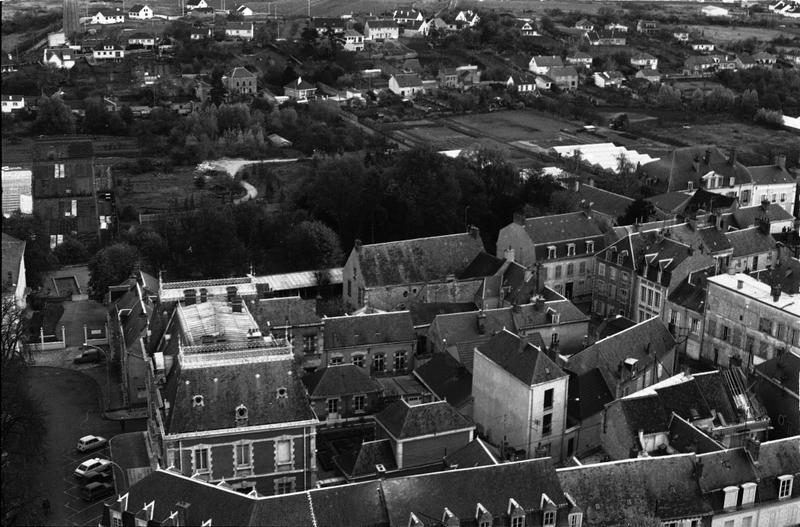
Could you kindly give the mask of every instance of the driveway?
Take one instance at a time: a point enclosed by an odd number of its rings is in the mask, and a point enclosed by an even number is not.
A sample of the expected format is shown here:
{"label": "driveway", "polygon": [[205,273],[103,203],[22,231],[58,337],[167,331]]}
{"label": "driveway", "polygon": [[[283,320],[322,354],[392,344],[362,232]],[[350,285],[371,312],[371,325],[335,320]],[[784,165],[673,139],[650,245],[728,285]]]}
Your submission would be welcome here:
{"label": "driveway", "polygon": [[66,335],[66,345],[68,348],[80,346],[84,343],[84,324],[90,328],[103,328],[106,323],[108,310],[105,306],[92,300],[81,300],[79,301],[67,301],[63,302],[64,311],[57,325],[65,327]]}
{"label": "driveway", "polygon": [[[119,423],[102,419],[97,384],[93,379],[80,372],[66,369],[47,367],[30,367],[29,372],[31,394],[41,400],[46,412],[47,431],[45,448],[46,460],[38,469],[36,480],[37,489],[42,498],[47,497],[51,504],[51,512],[45,521],[45,525],[58,526],[71,526],[98,525],[103,509],[103,501],[99,500],[92,503],[85,502],[79,496],[80,483],[73,476],[74,469],[84,460],[94,457],[108,457],[108,448],[87,454],[81,454],[76,451],[77,439],[86,434],[100,435],[109,439],[121,431]],[[127,422],[126,432],[146,429],[143,421]]]}

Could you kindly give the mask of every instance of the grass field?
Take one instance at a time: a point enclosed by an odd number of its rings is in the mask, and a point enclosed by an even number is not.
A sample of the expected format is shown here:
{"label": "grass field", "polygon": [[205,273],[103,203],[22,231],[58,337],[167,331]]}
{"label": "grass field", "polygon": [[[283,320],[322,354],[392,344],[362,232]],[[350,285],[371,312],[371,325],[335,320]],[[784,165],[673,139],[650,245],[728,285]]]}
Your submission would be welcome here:
{"label": "grass field", "polygon": [[117,197],[117,206],[120,211],[129,205],[141,213],[165,212],[179,208],[183,208],[186,201],[193,201],[197,205],[204,199],[215,199],[212,191],[196,189],[193,179],[194,167],[175,167],[171,172],[149,172],[141,174],[131,175],[126,174],[115,177],[115,190]]}
{"label": "grass field", "polygon": [[690,31],[701,33],[707,39],[716,43],[731,42],[750,38],[754,38],[761,42],[768,42],[781,36],[792,38],[800,35],[800,26],[796,26],[774,29],[770,28],[756,27],[719,26],[703,25],[698,25],[696,26],[689,26]]}

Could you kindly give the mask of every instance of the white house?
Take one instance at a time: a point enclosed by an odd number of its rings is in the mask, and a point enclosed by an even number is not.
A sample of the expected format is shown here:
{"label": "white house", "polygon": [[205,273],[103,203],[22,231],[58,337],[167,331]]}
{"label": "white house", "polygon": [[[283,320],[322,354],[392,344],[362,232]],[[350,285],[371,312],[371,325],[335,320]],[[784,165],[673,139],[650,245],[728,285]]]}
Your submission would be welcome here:
{"label": "white house", "polygon": [[128,16],[130,19],[145,20],[153,18],[153,12],[151,8],[147,5],[135,4],[128,11]]}
{"label": "white house", "polygon": [[120,23],[124,23],[125,19],[125,14],[122,12],[117,10],[104,8],[98,10],[95,14],[91,16],[89,23],[92,24],[107,25]]}
{"label": "white house", "polygon": [[2,95],[2,113],[11,113],[25,108],[25,97],[18,95]]}
{"label": "white house", "polygon": [[247,6],[243,4],[236,7],[235,12],[240,15],[244,17],[249,17],[254,15],[254,13],[252,9]]}
{"label": "white house", "polygon": [[343,44],[343,48],[348,51],[360,51],[364,49],[364,36],[360,33],[351,29],[345,31],[343,38],[344,42]]}
{"label": "white house", "polygon": [[229,22],[225,29],[225,33],[226,37],[239,39],[250,40],[254,37],[254,24],[251,22]]}
{"label": "white house", "polygon": [[411,96],[424,91],[423,83],[417,74],[412,73],[410,74],[404,74],[392,75],[389,80],[389,90],[398,95],[404,97]]}
{"label": "white house", "polygon": [[645,52],[641,52],[633,55],[630,60],[632,66],[640,68],[653,69],[657,69],[658,65],[658,58],[657,58],[650,54]]}
{"label": "white house", "polygon": [[531,93],[536,91],[536,77],[528,73],[513,73],[508,78],[505,83],[509,90],[515,90],[520,93]]}
{"label": "white house", "polygon": [[185,4],[185,11],[192,11],[196,9],[205,9],[210,8],[206,0],[188,0]]}
{"label": "white house", "polygon": [[606,72],[598,72],[594,73],[593,77],[595,85],[602,88],[615,87],[620,87],[625,79],[621,73],[617,71],[608,71]]}
{"label": "white house", "polygon": [[626,25],[621,24],[617,23],[609,23],[604,26],[605,30],[609,31],[628,32],[628,26]]}
{"label": "white house", "polygon": [[91,50],[94,61],[110,61],[119,62],[124,58],[125,50],[119,46],[113,45],[105,45],[101,48]]}
{"label": "white house", "polygon": [[711,17],[729,17],[730,13],[728,9],[716,6],[705,6],[701,8],[700,13],[702,16]]}
{"label": "white house", "polygon": [[530,59],[528,69],[532,72],[541,75],[548,75],[552,67],[560,67],[565,66],[560,56],[534,56]]}
{"label": "white house", "polygon": [[397,23],[391,19],[366,20],[364,27],[364,34],[365,40],[373,41],[376,40],[396,40],[399,36],[399,28]]}
{"label": "white house", "polygon": [[466,11],[461,11],[455,16],[455,21],[465,23],[470,27],[474,27],[481,20],[478,14],[471,10]]}
{"label": "white house", "polygon": [[76,60],[74,53],[74,51],[68,48],[45,48],[44,53],[44,59],[43,61],[46,66],[54,67],[60,69],[70,69],[75,66]]}
{"label": "white house", "polygon": [[140,45],[146,48],[151,48],[155,46],[155,38],[153,35],[149,35],[145,33],[140,32],[132,35],[128,38],[128,46]]}

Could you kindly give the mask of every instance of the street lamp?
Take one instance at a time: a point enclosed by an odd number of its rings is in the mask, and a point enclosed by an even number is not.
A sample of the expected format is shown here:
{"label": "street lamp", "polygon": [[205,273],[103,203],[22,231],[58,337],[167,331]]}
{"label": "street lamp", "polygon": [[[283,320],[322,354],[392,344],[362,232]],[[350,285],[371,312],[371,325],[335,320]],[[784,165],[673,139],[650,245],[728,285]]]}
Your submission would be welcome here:
{"label": "street lamp", "polygon": [[106,410],[110,408],[111,403],[110,388],[110,361],[109,352],[100,347],[89,344],[85,342],[83,346],[97,350],[103,353],[105,359],[106,365],[107,382],[106,397]]}
{"label": "street lamp", "polygon": [[[123,482],[125,485],[125,489],[127,492],[128,486],[129,488],[127,474],[123,468],[116,462],[112,460],[108,459],[109,463],[114,467],[118,468],[121,473],[123,477]],[[115,490],[117,490],[117,486],[115,481]]]}

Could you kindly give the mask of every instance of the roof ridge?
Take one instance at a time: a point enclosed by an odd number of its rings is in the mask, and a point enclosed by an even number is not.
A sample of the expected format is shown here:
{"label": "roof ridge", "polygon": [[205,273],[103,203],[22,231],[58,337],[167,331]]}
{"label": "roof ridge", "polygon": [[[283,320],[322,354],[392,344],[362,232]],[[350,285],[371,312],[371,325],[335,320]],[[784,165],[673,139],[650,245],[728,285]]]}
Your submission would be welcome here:
{"label": "roof ridge", "polygon": [[686,457],[696,457],[696,453],[680,453],[661,456],[641,457],[624,459],[612,461],[583,464],[578,466],[568,467],[556,468],[556,472],[564,472],[583,469],[588,467],[607,466],[626,463],[653,462],[660,460],[676,459]]}
{"label": "roof ridge", "polygon": [[[398,240],[369,244],[362,244],[362,249],[368,247],[374,247],[384,245],[401,243],[402,242],[407,242],[440,238],[456,236],[470,236],[470,233],[466,232],[456,233],[424,237],[411,238],[411,239]],[[401,75],[418,75],[416,74],[398,74]]]}

